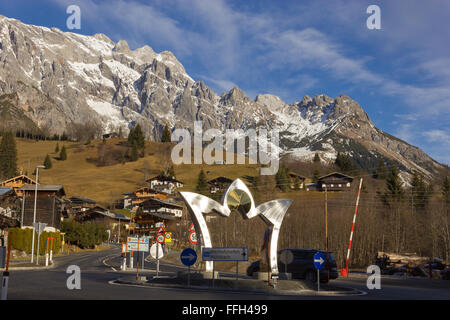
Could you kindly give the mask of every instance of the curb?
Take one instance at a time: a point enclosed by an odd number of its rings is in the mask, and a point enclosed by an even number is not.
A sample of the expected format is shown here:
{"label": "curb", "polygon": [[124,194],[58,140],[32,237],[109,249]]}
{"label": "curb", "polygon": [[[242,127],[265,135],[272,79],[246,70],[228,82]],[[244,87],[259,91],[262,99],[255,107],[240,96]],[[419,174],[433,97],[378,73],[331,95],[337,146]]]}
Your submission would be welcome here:
{"label": "curb", "polygon": [[306,296],[314,296],[318,295],[323,296],[352,296],[365,295],[368,293],[363,291],[352,288],[350,290],[346,289],[342,291],[323,291],[317,292],[313,290],[285,290],[281,291],[276,289],[272,290],[256,289],[255,290],[238,288],[217,287],[203,286],[195,286],[193,285],[189,286],[178,284],[171,284],[151,283],[135,280],[128,280],[121,278],[109,281],[108,283],[114,285],[122,285],[142,287],[165,288],[172,288],[192,290],[223,292],[223,291],[230,292],[242,293],[263,294],[267,294],[281,296],[291,295]]}

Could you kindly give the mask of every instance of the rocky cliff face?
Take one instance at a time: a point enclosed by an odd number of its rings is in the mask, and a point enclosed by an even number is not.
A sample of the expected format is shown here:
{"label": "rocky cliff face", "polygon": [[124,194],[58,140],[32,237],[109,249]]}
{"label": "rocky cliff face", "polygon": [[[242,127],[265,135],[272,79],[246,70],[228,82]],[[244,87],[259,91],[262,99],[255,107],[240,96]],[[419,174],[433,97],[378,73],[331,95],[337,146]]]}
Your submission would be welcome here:
{"label": "rocky cliff face", "polygon": [[88,36],[64,32],[57,29],[23,24],[17,20],[0,16],[0,94],[14,94],[16,98],[8,100],[8,110],[16,109],[14,114],[19,114],[22,122],[29,118],[36,126],[47,128],[51,133],[62,133],[70,123],[83,123],[94,120],[102,125],[104,132],[118,131],[121,126],[123,132],[140,122],[148,139],[158,139],[165,124],[173,128],[193,128],[193,121],[201,120],[204,128],[233,129],[266,128],[279,130],[282,150],[294,156],[311,159],[317,151],[324,161],[333,161],[338,151],[350,154],[363,166],[368,167],[379,157],[395,160],[405,168],[414,168],[429,176],[441,166],[420,150],[375,128],[368,116],[357,102],[344,94],[334,99],[323,94],[313,97],[305,96],[301,101],[288,104],[275,95],[258,95],[254,101],[237,87],[219,96],[202,81],[194,81],[171,52],[155,53],[148,45],[132,51],[124,40],[115,43],[103,34]]}

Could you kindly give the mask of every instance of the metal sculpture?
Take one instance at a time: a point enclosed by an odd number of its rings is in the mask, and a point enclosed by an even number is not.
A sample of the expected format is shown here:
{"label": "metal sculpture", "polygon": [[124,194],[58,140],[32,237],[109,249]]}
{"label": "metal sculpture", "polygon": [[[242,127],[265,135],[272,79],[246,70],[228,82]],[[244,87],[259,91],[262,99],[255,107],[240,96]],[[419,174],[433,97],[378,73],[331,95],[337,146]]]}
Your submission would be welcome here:
{"label": "metal sculpture", "polygon": [[[180,192],[180,193],[187,205],[191,218],[194,223],[195,229],[200,233],[198,247],[212,248],[211,237],[203,214],[214,212],[226,217],[230,215],[231,211],[229,207],[229,202],[234,198],[241,198],[246,195],[248,197],[249,207],[244,216],[249,219],[259,216],[267,225],[267,230],[269,233],[269,255],[270,269],[273,274],[278,274],[277,253],[277,248],[280,229],[284,217],[292,201],[287,199],[274,200],[260,204],[256,208],[253,198],[249,189],[240,179],[236,179],[227,189],[223,196],[221,204],[214,200],[200,194],[189,192]],[[213,268],[213,261],[206,261],[206,272],[212,272]]]}

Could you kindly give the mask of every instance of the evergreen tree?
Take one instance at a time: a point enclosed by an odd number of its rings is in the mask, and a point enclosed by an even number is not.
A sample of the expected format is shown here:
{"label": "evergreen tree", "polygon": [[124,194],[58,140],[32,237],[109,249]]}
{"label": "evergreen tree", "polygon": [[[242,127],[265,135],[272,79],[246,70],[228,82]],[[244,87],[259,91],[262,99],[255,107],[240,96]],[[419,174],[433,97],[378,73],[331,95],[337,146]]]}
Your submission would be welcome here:
{"label": "evergreen tree", "polygon": [[171,142],[171,132],[167,124],[166,124],[163,130],[161,141],[162,142]]}
{"label": "evergreen tree", "polygon": [[136,142],[135,144],[134,142],[131,149],[130,160],[130,161],[134,162],[138,160],[139,158],[138,150]]}
{"label": "evergreen tree", "polygon": [[315,169],[313,173],[313,177],[312,179],[313,183],[317,183],[320,177],[320,171],[317,169]]}
{"label": "evergreen tree", "polygon": [[320,163],[321,161],[318,153],[315,153],[315,155],[313,161],[315,163]]}
{"label": "evergreen tree", "polygon": [[399,172],[395,164],[390,165],[390,171],[386,180],[386,187],[385,191],[381,196],[382,201],[387,205],[391,205],[392,203],[402,201],[404,196],[404,192],[402,187],[402,183],[399,176]]}
{"label": "evergreen tree", "polygon": [[294,190],[300,190],[300,182],[298,177],[295,177],[294,184]]}
{"label": "evergreen tree", "polygon": [[67,153],[66,148],[63,144],[63,146],[60,153],[59,159],[63,161],[67,160]]}
{"label": "evergreen tree", "polygon": [[129,147],[133,148],[135,144],[136,150],[137,152],[138,150],[138,156],[143,157],[144,157],[145,153],[145,138],[140,125],[138,123],[135,127],[130,130],[128,137],[128,143]]}
{"label": "evergreen tree", "polygon": [[207,194],[208,186],[206,177],[205,173],[203,169],[202,168],[198,176],[197,184],[196,188],[196,192],[206,195]]}
{"label": "evergreen tree", "polygon": [[427,185],[424,181],[423,178],[418,172],[414,171],[413,174],[413,178],[411,184],[412,185],[411,192],[412,202],[415,208],[419,210],[421,210],[425,209],[428,204],[430,195],[429,189]]}
{"label": "evergreen tree", "polygon": [[58,153],[60,151],[59,148],[59,143],[57,143],[55,149],[55,153]]}
{"label": "evergreen tree", "polygon": [[387,168],[383,159],[379,157],[377,167],[373,176],[377,179],[386,179]]}
{"label": "evergreen tree", "polygon": [[47,154],[45,159],[44,162],[45,169],[48,169],[52,168],[52,164],[50,156]]}
{"label": "evergreen tree", "polygon": [[450,182],[448,176],[446,176],[443,182],[441,190],[442,192],[443,197],[445,202],[450,205]]}
{"label": "evergreen tree", "polygon": [[17,151],[16,144],[14,136],[11,132],[4,132],[0,145],[0,178],[4,179],[8,179],[14,177],[17,173]]}
{"label": "evergreen tree", "polygon": [[276,186],[284,192],[288,191],[290,181],[288,173],[288,168],[284,167],[286,166],[281,166],[276,174],[275,178],[276,178]]}

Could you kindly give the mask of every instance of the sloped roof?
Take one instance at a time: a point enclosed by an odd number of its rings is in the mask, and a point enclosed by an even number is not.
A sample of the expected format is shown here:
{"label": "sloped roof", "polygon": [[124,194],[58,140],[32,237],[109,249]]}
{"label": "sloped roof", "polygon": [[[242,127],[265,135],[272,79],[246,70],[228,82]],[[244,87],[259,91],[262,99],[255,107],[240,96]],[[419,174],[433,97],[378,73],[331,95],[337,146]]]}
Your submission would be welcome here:
{"label": "sloped roof", "polygon": [[318,178],[318,180],[320,180],[327,177],[334,175],[338,175],[342,177],[348,178],[353,180],[354,178],[350,176],[337,172],[333,172]]}
{"label": "sloped roof", "polygon": [[14,177],[1,182],[0,181],[0,185],[4,185],[8,183],[19,179],[23,179],[28,181],[29,183],[27,184],[36,184],[36,182],[32,179],[25,175],[21,175]]}
{"label": "sloped roof", "polygon": [[[66,194],[63,186],[61,185],[43,185],[39,184],[37,187],[37,191],[49,191],[62,192],[64,196]],[[35,191],[36,187],[36,185],[27,184],[18,189],[24,191]]]}

